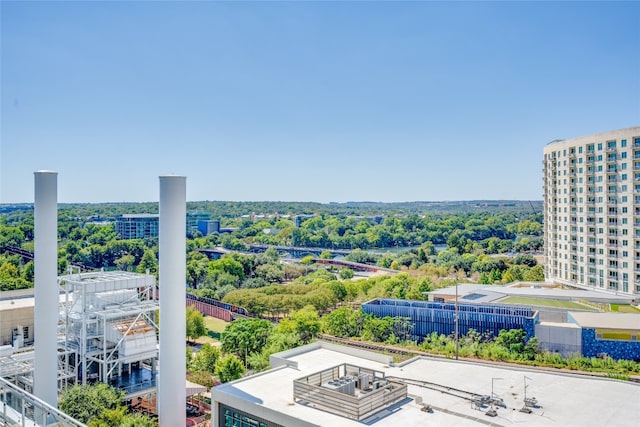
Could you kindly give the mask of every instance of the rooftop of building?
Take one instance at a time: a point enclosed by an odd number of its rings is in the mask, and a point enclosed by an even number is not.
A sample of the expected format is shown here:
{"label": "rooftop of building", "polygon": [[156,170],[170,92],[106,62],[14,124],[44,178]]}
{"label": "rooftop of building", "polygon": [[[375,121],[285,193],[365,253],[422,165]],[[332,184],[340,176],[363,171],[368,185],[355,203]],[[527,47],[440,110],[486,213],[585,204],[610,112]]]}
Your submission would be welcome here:
{"label": "rooftop of building", "polygon": [[635,330],[640,331],[640,315],[631,313],[618,313],[614,312],[602,313],[580,312],[570,312],[571,317],[574,319],[575,323],[584,328],[595,328],[618,329]]}
{"label": "rooftop of building", "polygon": [[124,214],[119,217],[119,218],[128,219],[133,219],[154,218],[159,218],[159,214],[155,214],[144,213],[140,214]]}
{"label": "rooftop of building", "polygon": [[108,286],[115,283],[124,284],[117,288],[133,288],[145,286],[149,286],[155,284],[155,277],[151,275],[124,271],[97,271],[87,273],[71,274],[59,276],[58,280],[67,283],[86,286],[93,285],[99,288],[103,291],[110,290]]}
{"label": "rooftop of building", "polygon": [[[34,290],[35,289],[31,288],[29,293],[25,293],[18,296],[6,296],[1,294],[9,293],[10,291],[0,292],[0,312],[7,310],[22,309],[29,308],[33,308],[35,303]],[[66,299],[64,294],[60,294],[59,301],[61,303],[65,302]]]}
{"label": "rooftop of building", "polygon": [[627,304],[636,298],[632,295],[618,294],[594,290],[572,289],[561,288],[554,285],[541,283],[529,283],[525,284],[519,283],[514,285],[457,284],[457,291],[455,286],[435,290],[427,293],[431,295],[448,296],[455,297],[456,291],[461,302],[466,302],[483,303],[495,301],[506,296],[517,296],[537,298],[572,299],[576,300],[605,301],[612,303],[618,303]]}
{"label": "rooftop of building", "polygon": [[[640,385],[628,382],[568,374],[560,374],[514,366],[504,367],[486,364],[430,358],[417,358],[396,366],[391,363],[391,357],[323,342],[317,342],[272,356],[274,369],[215,387],[211,395],[224,403],[225,395],[232,401],[242,400],[257,406],[256,411],[271,410],[296,418],[310,425],[360,427],[364,424],[379,427],[431,425],[462,426],[487,425],[555,426],[562,425],[599,426],[605,425],[634,426],[640,416],[640,407],[632,396],[640,396]],[[353,420],[293,401],[293,381],[342,363],[347,363],[382,372],[389,378],[409,378],[407,399],[362,421]],[[491,395],[493,382],[494,396],[502,400],[503,406],[497,408],[497,416],[493,418],[485,415],[488,407],[474,409],[470,400],[460,396]],[[535,397],[538,403],[529,414],[518,411],[524,406],[525,378],[527,386],[527,397]],[[427,411],[425,405],[434,411]]]}
{"label": "rooftop of building", "polygon": [[599,139],[616,139],[616,135],[622,135],[632,133],[636,136],[640,136],[640,126],[631,126],[633,127],[624,128],[613,130],[601,132],[589,135],[585,135],[572,138],[560,139],[556,139],[548,143],[545,147],[550,147],[556,144],[560,145],[561,143],[566,142],[572,144],[577,144],[591,142],[595,141]]}

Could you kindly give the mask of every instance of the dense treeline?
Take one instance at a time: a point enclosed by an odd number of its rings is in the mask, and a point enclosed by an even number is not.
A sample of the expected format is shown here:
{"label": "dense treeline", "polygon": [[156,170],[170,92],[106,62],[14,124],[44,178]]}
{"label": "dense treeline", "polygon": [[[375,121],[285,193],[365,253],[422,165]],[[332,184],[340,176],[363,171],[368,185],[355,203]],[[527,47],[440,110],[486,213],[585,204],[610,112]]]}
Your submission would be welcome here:
{"label": "dense treeline", "polygon": [[[382,255],[375,255],[364,251],[350,255],[353,261],[373,263],[392,269],[428,270],[425,266],[441,268],[448,273],[460,271],[469,276],[476,272],[484,283],[503,281],[508,265],[499,261],[489,269],[482,255],[539,250],[542,244],[541,214],[519,210],[513,205],[495,214],[482,209],[474,213],[412,213],[420,203],[410,204],[331,204],[272,202],[190,202],[190,209],[209,210],[214,218],[221,218],[224,224],[238,229],[230,234],[202,236],[196,231],[187,241],[187,283],[205,296],[219,298],[237,288],[255,288],[299,277],[303,273],[299,267],[281,264],[275,253],[253,256],[237,254],[215,261],[209,261],[197,249],[220,246],[239,251],[246,251],[250,243],[356,249],[409,247],[406,252]],[[72,265],[100,268],[157,273],[158,245],[157,238],[120,240],[113,223],[104,221],[124,213],[157,213],[157,203],[95,204],[61,205],[59,209],[58,232],[59,236],[59,273],[65,273]],[[0,214],[0,247],[11,246],[33,251],[33,211],[28,207]],[[29,288],[33,281],[33,263],[3,252],[0,256],[0,290]],[[252,208],[266,212],[288,212],[288,214],[250,219],[246,214]],[[514,280],[537,280],[524,277],[526,272],[516,268],[510,274]],[[292,213],[305,215],[300,226],[295,228]],[[436,245],[448,248],[436,255]]]}
{"label": "dense treeline", "polygon": [[[223,301],[246,308],[252,315],[279,318],[303,307],[310,306],[321,312],[341,304],[360,303],[376,298],[391,298],[421,300],[429,298],[425,293],[437,288],[463,281],[474,281],[466,278],[448,274],[450,270],[443,267],[435,267],[419,272],[406,271],[392,276],[386,275],[357,280],[339,280],[337,276],[321,266],[285,285],[272,285],[251,289],[244,288],[233,290],[225,294]],[[540,266],[531,267],[502,261],[507,267],[496,282],[512,279],[512,271],[540,272]]]}

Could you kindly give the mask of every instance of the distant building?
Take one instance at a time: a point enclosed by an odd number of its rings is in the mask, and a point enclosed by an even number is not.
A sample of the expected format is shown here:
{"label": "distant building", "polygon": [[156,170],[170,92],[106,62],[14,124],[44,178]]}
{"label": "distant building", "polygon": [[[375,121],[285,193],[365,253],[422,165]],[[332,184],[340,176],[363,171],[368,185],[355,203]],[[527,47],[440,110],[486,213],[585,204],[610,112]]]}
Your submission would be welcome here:
{"label": "distant building", "polygon": [[211,219],[211,214],[208,212],[196,211],[186,212],[186,231],[188,236],[199,230],[199,225],[200,221],[207,221]]}
{"label": "distant building", "polygon": [[34,304],[33,289],[27,289],[23,290],[0,292],[0,346],[12,346],[17,349],[33,343],[34,323]]}
{"label": "distant building", "polygon": [[572,286],[597,289],[628,294],[640,294],[640,127],[632,127],[571,139],[553,141],[544,148],[543,167],[544,191],[544,220],[545,274],[547,280]]}
{"label": "distant building", "polygon": [[[121,239],[141,239],[153,237],[158,237],[159,229],[159,214],[125,214],[116,218],[115,224],[116,232],[120,235]],[[199,230],[198,225],[199,221],[203,221],[210,220],[211,214],[207,212],[194,211],[186,213],[186,235],[190,235],[194,232]]]}
{"label": "distant building", "polygon": [[[489,333],[494,337],[499,335],[500,330],[521,329],[527,333],[527,338],[536,337],[541,349],[569,356],[577,354],[589,357],[596,357],[605,354],[615,359],[637,360],[640,356],[640,317],[633,313],[594,312],[544,307],[502,304],[498,302],[509,295],[542,300],[546,299],[572,301],[576,300],[589,302],[593,307],[606,306],[610,304],[628,304],[633,301],[626,295],[613,295],[603,292],[580,290],[542,289],[485,285],[459,284],[458,292],[452,287],[429,292],[430,301],[420,301],[389,299],[375,299],[362,305],[362,310],[377,317],[389,316],[409,319],[410,327],[406,332],[411,339],[419,342],[432,333],[451,335],[455,333],[455,318],[456,314],[455,295],[458,294],[459,335],[466,335],[470,329],[483,333]],[[585,310],[592,308],[585,305]]]}
{"label": "distant building", "polygon": [[220,233],[220,222],[217,220],[198,220],[198,230],[203,236],[207,236],[213,233]]}
{"label": "distant building", "polygon": [[152,237],[158,237],[159,229],[159,214],[125,214],[116,218],[116,232],[120,235],[121,239],[142,239]]}
{"label": "distant building", "polygon": [[459,335],[466,335],[471,328],[481,333],[489,333],[498,337],[500,330],[522,329],[526,332],[528,338],[535,336],[535,326],[539,321],[539,313],[528,306],[505,305],[499,304],[478,304],[460,303],[457,307],[452,303],[390,299],[375,299],[361,305],[363,312],[378,317],[397,317],[409,319],[412,326],[411,330],[407,331],[411,339],[421,342],[426,336],[434,332],[438,334],[450,335],[454,333],[456,312],[458,313],[459,323]]}

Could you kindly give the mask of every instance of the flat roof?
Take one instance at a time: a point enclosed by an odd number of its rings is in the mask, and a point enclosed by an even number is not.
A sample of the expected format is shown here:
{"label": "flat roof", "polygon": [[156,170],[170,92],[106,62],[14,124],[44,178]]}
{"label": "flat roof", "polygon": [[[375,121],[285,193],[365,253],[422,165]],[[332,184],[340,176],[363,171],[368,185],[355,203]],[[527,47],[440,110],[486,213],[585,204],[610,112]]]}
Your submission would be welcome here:
{"label": "flat roof", "polygon": [[29,307],[34,307],[34,297],[21,298],[0,300],[0,311],[10,310],[17,309],[21,309]]}
{"label": "flat roof", "polygon": [[578,325],[584,328],[596,328],[617,329],[640,330],[640,314],[626,313],[615,313],[611,312],[605,313],[581,312],[568,312]]}
{"label": "flat roof", "polygon": [[[523,287],[496,285],[472,284],[458,284],[458,294],[460,298],[472,293],[502,294],[502,296],[525,296],[543,298],[550,298],[555,297],[562,298],[585,299],[604,299],[617,302],[628,303],[634,299],[634,295],[624,295],[601,292],[595,290],[573,289],[561,289],[541,287]],[[440,295],[455,296],[456,292],[456,286],[449,286],[449,287],[428,292],[428,294],[435,295]]]}
{"label": "flat roof", "polygon": [[565,323],[555,322],[541,321],[540,324],[542,326],[550,326],[558,328],[560,327],[564,328],[573,329],[581,329],[579,328],[581,327],[574,323]]}
{"label": "flat roof", "polygon": [[148,275],[132,272],[115,270],[113,271],[100,271],[76,274],[72,274],[61,276],[57,279],[68,282],[77,283],[99,283],[126,280],[141,279],[149,276]]}
{"label": "flat roof", "polygon": [[[317,343],[300,348],[300,353],[283,352],[289,365],[280,367],[216,387],[212,391],[212,396],[224,404],[225,394],[231,395],[230,400],[240,399],[254,406],[255,412],[270,409],[301,420],[309,425],[359,427],[364,424],[377,427],[436,425],[456,427],[482,425],[560,426],[564,425],[597,426],[608,425],[635,426],[640,416],[640,406],[635,396],[640,396],[640,384],[608,379],[555,373],[511,366],[505,367],[479,363],[431,358],[417,358],[396,367],[381,361],[377,353],[378,361],[343,352],[339,346]],[[483,410],[473,409],[470,401],[435,389],[409,384],[407,401],[362,422],[346,418],[295,402],[293,398],[293,380],[341,363],[348,363],[381,371],[389,376],[433,383],[481,395],[490,395],[493,387],[493,393],[504,401],[505,407],[497,408],[497,417],[486,416]],[[527,397],[535,397],[540,404],[529,414],[518,412],[523,406],[525,376],[527,380]],[[423,403],[434,408],[432,413],[423,410]],[[244,411],[252,413],[250,407],[244,407]]]}
{"label": "flat roof", "polygon": [[[5,310],[22,309],[31,307],[35,307],[35,296],[29,297],[22,297],[10,299],[6,299],[0,300],[0,312]],[[59,302],[63,304],[66,300],[65,294],[62,292],[59,296]]]}

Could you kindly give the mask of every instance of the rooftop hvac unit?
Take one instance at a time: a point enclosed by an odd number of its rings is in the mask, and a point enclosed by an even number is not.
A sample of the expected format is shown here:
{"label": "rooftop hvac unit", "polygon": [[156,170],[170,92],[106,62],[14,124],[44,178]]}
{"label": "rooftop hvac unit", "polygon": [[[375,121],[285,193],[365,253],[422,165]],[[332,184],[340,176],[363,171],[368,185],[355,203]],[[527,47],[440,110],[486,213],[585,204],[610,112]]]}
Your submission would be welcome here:
{"label": "rooftop hvac unit", "polygon": [[24,330],[22,326],[18,325],[17,326],[13,328],[12,335],[12,341],[13,347],[14,349],[18,349],[24,347]]}
{"label": "rooftop hvac unit", "polygon": [[358,380],[358,385],[361,390],[366,390],[370,388],[370,383],[369,385],[370,380],[370,376],[365,373],[363,373],[359,375]]}

